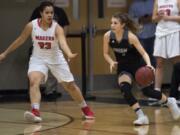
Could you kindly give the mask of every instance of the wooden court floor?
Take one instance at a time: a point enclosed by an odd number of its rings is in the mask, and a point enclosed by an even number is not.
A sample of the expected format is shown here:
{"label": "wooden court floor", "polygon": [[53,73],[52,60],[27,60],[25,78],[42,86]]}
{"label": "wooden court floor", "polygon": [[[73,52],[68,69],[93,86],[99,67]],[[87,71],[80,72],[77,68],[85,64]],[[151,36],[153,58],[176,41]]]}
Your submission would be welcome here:
{"label": "wooden court floor", "polygon": [[23,120],[23,115],[24,111],[29,109],[29,103],[25,102],[3,103],[0,104],[0,135],[180,135],[180,121],[173,121],[169,112],[167,108],[163,107],[159,107],[145,106],[142,107],[144,111],[149,117],[150,121],[150,125],[146,126],[135,127],[132,123],[135,119],[135,115],[131,109],[126,105],[115,101],[117,100],[111,101],[99,100],[101,97],[106,98],[110,97],[119,98],[118,94],[115,92],[104,92],[102,95],[102,92],[96,93],[97,100],[88,102],[93,109],[96,115],[96,120],[86,120],[82,119],[81,112],[79,108],[76,103],[70,100],[59,100],[55,102],[42,102],[41,107],[42,112],[43,122],[38,124],[29,123]]}

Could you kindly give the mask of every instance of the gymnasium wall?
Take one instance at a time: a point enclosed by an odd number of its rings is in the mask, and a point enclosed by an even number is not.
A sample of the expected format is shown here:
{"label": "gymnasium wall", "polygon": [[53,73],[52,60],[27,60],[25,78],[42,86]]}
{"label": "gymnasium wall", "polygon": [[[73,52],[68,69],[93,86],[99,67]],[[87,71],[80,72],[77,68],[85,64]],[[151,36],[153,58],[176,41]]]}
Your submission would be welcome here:
{"label": "gymnasium wall", "polygon": [[[28,20],[34,6],[36,5],[35,0],[32,3],[27,1],[26,3],[23,3],[15,1],[7,0],[2,0],[0,6],[0,13],[1,19],[0,24],[1,28],[0,41],[0,50],[1,52],[11,44],[17,37],[21,32]],[[1,63],[0,64],[0,88],[1,90],[12,89],[26,89],[27,87],[27,75],[28,55],[28,48],[29,48],[31,44],[31,40],[29,38],[28,41],[24,44],[17,50],[9,55],[6,60],[5,60]]]}

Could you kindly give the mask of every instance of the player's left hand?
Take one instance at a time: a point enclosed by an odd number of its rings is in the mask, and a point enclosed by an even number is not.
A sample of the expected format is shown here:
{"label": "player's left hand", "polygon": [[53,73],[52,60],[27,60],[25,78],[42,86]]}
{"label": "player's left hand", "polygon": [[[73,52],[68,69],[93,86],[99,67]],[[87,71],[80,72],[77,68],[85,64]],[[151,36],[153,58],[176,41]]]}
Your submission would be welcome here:
{"label": "player's left hand", "polygon": [[68,55],[68,62],[72,61],[70,60],[74,58],[79,54],[75,53],[70,53],[72,54]]}
{"label": "player's left hand", "polygon": [[151,65],[145,65],[148,67],[153,70],[154,74],[155,72],[155,68]]}

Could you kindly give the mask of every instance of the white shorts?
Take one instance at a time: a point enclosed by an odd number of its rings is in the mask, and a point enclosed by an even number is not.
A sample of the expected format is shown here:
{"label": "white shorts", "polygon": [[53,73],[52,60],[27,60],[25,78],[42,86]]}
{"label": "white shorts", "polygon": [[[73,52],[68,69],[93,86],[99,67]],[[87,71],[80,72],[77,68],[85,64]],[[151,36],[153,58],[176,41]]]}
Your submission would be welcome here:
{"label": "white shorts", "polygon": [[165,36],[160,37],[156,37],[155,40],[154,47],[154,51],[153,55],[157,57],[168,58],[172,58],[180,55],[180,32],[174,32],[176,33],[169,34]]}
{"label": "white shorts", "polygon": [[40,59],[33,58],[33,60],[31,57],[29,64],[28,75],[30,72],[37,71],[38,71],[44,74],[45,76],[45,80],[42,82],[46,82],[46,81],[48,77],[48,70],[52,71],[51,72],[58,81],[59,82],[69,82],[74,81],[74,78],[71,72],[67,63],[68,62],[63,62],[63,64],[49,64],[44,61]]}

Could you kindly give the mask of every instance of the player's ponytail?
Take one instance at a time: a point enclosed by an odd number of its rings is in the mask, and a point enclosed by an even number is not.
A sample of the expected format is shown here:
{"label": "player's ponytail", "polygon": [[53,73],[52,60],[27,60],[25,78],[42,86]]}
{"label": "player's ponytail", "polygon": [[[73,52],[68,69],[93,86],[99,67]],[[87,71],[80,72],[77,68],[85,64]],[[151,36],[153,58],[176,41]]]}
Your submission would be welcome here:
{"label": "player's ponytail", "polygon": [[132,17],[131,19],[127,13],[116,13],[111,17],[117,18],[120,22],[125,24],[125,28],[127,28],[131,31],[136,34],[139,30],[139,26],[136,22],[132,20]]}

